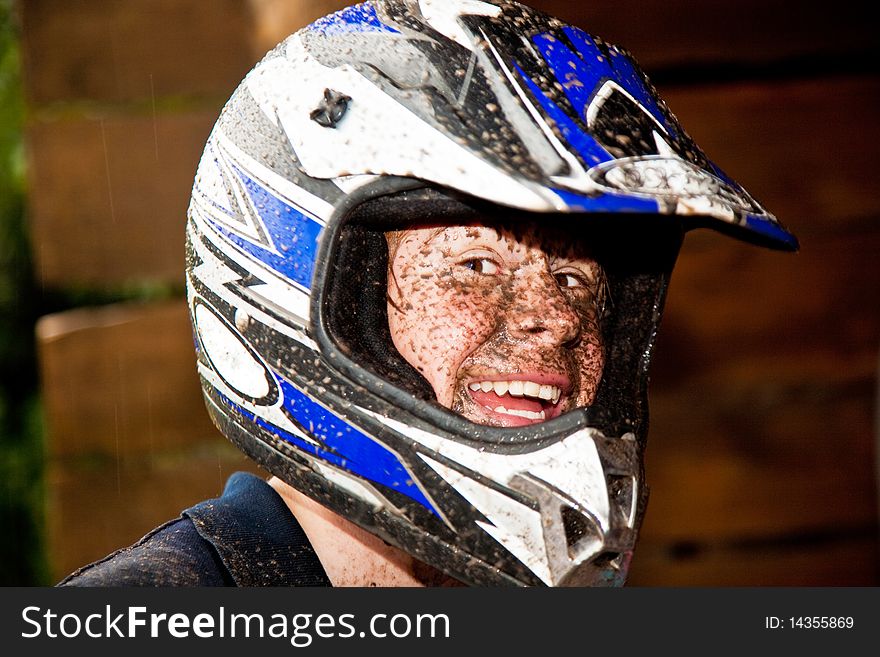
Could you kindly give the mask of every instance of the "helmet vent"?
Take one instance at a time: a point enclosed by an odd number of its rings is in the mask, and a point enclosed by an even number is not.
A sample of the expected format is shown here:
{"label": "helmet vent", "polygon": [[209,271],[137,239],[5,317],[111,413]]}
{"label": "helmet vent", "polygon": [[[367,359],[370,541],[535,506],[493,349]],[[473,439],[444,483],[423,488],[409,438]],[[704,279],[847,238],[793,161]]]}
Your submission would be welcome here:
{"label": "helmet vent", "polygon": [[619,569],[621,562],[621,553],[615,552],[607,551],[601,553],[594,558],[592,562],[596,568],[610,568]]}
{"label": "helmet vent", "polygon": [[585,538],[595,539],[597,535],[595,523],[592,519],[580,511],[568,505],[561,506],[561,515],[565,536],[570,558],[575,559],[580,551],[578,548]]}
{"label": "helmet vent", "polygon": [[323,98],[317,108],[310,113],[310,118],[321,126],[329,128],[335,128],[337,124],[344,116],[348,109],[348,105],[352,98],[340,92],[328,88],[324,90]]}
{"label": "helmet vent", "polygon": [[622,476],[610,475],[608,478],[608,490],[609,496],[612,506],[612,514],[616,522],[618,522],[628,527],[633,527],[635,512],[634,501],[634,479],[630,476]]}

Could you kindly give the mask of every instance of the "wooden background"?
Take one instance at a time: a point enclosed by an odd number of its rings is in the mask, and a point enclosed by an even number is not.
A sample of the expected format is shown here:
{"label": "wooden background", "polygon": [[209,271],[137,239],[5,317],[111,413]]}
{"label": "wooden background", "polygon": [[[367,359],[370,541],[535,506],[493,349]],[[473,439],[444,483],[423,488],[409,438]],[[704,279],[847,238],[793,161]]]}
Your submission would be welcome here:
{"label": "wooden background", "polygon": [[[714,160],[782,219],[801,238],[801,253],[788,255],[745,246],[708,231],[689,234],[674,276],[653,372],[647,474],[652,496],[629,582],[636,586],[878,585],[877,379],[880,338],[880,203],[876,157],[880,95],[875,28],[825,4],[764,1],[630,0],[575,2],[533,0],[533,4],[632,50],[681,121]],[[184,215],[198,157],[218,111],[244,74],[278,39],[344,3],[270,0],[19,0],[28,116],[29,216],[37,275],[45,291],[80,298],[127,300],[109,305],[77,307],[44,317],[37,326],[49,440],[47,532],[54,578],[132,541],[196,501],[219,494],[229,472],[255,467],[223,440],[209,422],[200,398],[182,289]]]}

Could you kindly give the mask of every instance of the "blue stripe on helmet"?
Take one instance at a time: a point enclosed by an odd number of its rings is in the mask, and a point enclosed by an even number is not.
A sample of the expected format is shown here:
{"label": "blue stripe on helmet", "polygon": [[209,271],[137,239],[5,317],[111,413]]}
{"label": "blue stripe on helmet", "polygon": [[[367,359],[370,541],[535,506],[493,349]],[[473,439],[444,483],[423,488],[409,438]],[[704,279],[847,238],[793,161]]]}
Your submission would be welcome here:
{"label": "blue stripe on helmet", "polygon": [[607,193],[596,196],[590,196],[561,189],[551,190],[562,199],[571,211],[590,212],[633,213],[641,213],[658,214],[658,204],[655,200]]}
{"label": "blue stripe on helmet", "polygon": [[[680,129],[661,109],[655,92],[650,89],[643,76],[636,68],[631,59],[616,49],[610,49],[610,61],[604,55],[590,35],[579,28],[568,26],[562,29],[582,57],[587,62],[588,66],[579,66],[576,59],[565,59],[567,53],[571,56],[571,51],[556,40],[550,41],[549,35],[538,35],[535,39],[541,38],[549,43],[547,52],[542,51],[554,74],[563,86],[571,102],[584,118],[593,95],[605,79],[611,79],[627,92],[649,113],[658,121],[672,141],[681,140]],[[727,176],[713,162],[707,162],[713,172],[733,187],[740,188],[738,184]],[[560,60],[564,61],[567,71],[558,70]],[[576,84],[570,71],[574,71],[580,84]],[[548,53],[554,53],[551,58]]]}
{"label": "blue stripe on helmet", "polygon": [[580,118],[586,120],[587,109],[596,92],[606,80],[612,80],[625,90],[661,124],[674,139],[678,139],[678,130],[660,109],[655,95],[649,88],[629,58],[615,50],[610,50],[610,59],[604,54],[590,35],[579,28],[569,26],[562,29],[576,49],[576,53],[551,34],[545,33],[534,36],[533,40]]}
{"label": "blue stripe on helmet", "polygon": [[311,24],[308,29],[326,35],[342,34],[353,32],[383,32],[400,33],[396,29],[381,22],[376,14],[376,10],[373,4],[367,2],[349,7],[320,19]]}
{"label": "blue stripe on helmet", "polygon": [[519,74],[549,117],[554,121],[565,139],[574,150],[581,155],[588,168],[613,159],[611,155],[590,136],[585,132],[554,102],[547,97],[538,85],[534,83],[524,71],[517,65],[516,68]]}
{"label": "blue stripe on helmet", "polygon": [[[611,50],[611,65],[615,72],[613,79],[624,89],[647,111],[664,127],[669,135],[675,140],[681,139],[677,125],[668,120],[667,116],[660,108],[656,94],[647,86],[643,76],[638,72],[630,58],[616,50]],[[570,37],[580,30],[571,29]]]}
{"label": "blue stripe on helmet", "polygon": [[564,90],[566,95],[581,119],[585,120],[587,107],[602,80],[615,77],[614,73],[603,54],[586,33],[581,33],[574,42],[580,51],[579,56],[573,52],[564,44],[551,34],[544,33],[533,36],[533,41],[544,58],[551,71]]}
{"label": "blue stripe on helmet", "polygon": [[795,250],[799,247],[799,243],[796,237],[783,228],[777,223],[762,216],[746,213],[744,216],[746,227],[758,234],[768,238],[789,248]]}
{"label": "blue stripe on helmet", "polygon": [[276,375],[283,397],[283,405],[301,426],[329,448],[323,449],[255,415],[219,393],[222,400],[229,406],[266,430],[305,452],[364,478],[383,485],[408,497],[439,517],[438,513],[415,483],[413,476],[391,451],[315,402],[288,382]]}
{"label": "blue stripe on helmet", "polygon": [[248,254],[256,258],[284,276],[306,288],[310,289],[317,250],[317,242],[323,226],[298,209],[277,197],[238,168],[233,167],[241,179],[266,230],[274,250],[255,243],[235,233],[227,227],[211,220],[215,229]]}

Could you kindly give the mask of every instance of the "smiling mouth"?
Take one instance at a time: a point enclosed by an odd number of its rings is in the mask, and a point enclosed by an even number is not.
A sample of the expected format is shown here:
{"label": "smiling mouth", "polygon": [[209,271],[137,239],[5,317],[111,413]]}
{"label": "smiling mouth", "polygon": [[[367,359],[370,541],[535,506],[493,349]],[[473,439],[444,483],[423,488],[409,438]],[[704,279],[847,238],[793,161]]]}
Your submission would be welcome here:
{"label": "smiling mouth", "polygon": [[564,393],[560,386],[525,380],[507,380],[503,381],[474,381],[469,384],[468,388],[473,399],[483,407],[496,414],[508,417],[517,424],[526,421],[525,423],[541,422],[559,415],[561,411],[560,399]]}

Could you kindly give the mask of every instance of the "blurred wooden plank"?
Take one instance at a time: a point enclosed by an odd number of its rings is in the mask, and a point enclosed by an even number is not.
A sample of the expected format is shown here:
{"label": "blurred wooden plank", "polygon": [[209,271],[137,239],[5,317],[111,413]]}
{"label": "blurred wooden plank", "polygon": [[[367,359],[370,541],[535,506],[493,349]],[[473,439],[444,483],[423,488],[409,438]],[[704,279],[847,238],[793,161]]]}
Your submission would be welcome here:
{"label": "blurred wooden plank", "polygon": [[681,547],[669,549],[642,541],[637,547],[626,586],[706,587],[749,586],[811,586],[815,587],[836,586],[877,586],[880,582],[880,563],[877,558],[878,544],[876,537],[864,536],[801,544],[786,542],[752,546],[718,545]]}
{"label": "blurred wooden plank", "polygon": [[130,545],[159,525],[178,516],[182,510],[200,501],[219,496],[229,475],[238,469],[268,476],[223,438],[214,443],[196,448],[163,451],[146,458],[131,460],[69,458],[50,462],[47,476],[47,540],[52,579],[57,581],[76,569],[101,558],[115,550]]}
{"label": "blurred wooden plank", "polygon": [[257,59],[251,43],[252,15],[249,3],[241,0],[211,0],[210,7],[198,0],[114,0],[110,2],[95,2],[87,0],[28,0],[18,3],[23,31],[22,43],[25,91],[29,102],[37,105],[73,100],[126,101],[178,95],[226,98]]}
{"label": "blurred wooden plank", "polygon": [[664,377],[664,389],[689,378],[715,375],[722,367],[725,380],[736,385],[740,370],[744,375],[765,363],[794,383],[804,376],[829,383],[875,377],[880,331],[880,271],[876,258],[880,251],[880,220],[874,228],[806,237],[798,254],[788,254],[757,248],[705,230],[688,235],[674,272],[658,344],[654,375]]}
{"label": "blurred wooden plank", "polygon": [[150,305],[124,304],[92,309],[86,308],[42,317],[37,327],[43,394],[49,433],[48,450],[52,457],[107,453],[120,462],[169,449],[218,440],[219,434],[210,421],[204,406],[196,370],[192,335],[185,302],[181,300]]}
{"label": "blurred wooden plank", "polygon": [[716,540],[877,525],[876,450],[877,361],[880,344],[880,274],[876,258],[880,250],[880,229],[806,240],[802,253],[793,256],[758,249],[716,236],[700,238],[691,249],[688,238],[675,273],[657,347],[650,394],[651,419],[647,456],[647,476],[652,492],[644,529],[646,540]]}
{"label": "blurred wooden plank", "polygon": [[182,280],[185,215],[197,164],[216,115],[213,111],[154,117],[134,115],[34,123],[27,131],[30,194],[29,209],[36,273],[43,286],[66,288],[113,288],[145,280],[179,284]]}
{"label": "blurred wooden plank", "polygon": [[759,404],[760,394],[768,389],[758,382],[767,371],[756,373],[756,393],[735,398],[717,385],[707,389],[687,389],[678,395],[654,395],[652,399],[652,426],[649,434],[646,469],[651,493],[643,532],[646,539],[670,541],[751,538],[860,527],[876,527],[878,510],[875,477],[875,443],[871,423],[874,413],[874,385],[837,391],[841,397],[802,394],[802,388],[789,397],[784,389]]}
{"label": "blurred wooden plank", "polygon": [[195,357],[185,300],[148,304],[120,304],[98,308],[84,308],[42,317],[37,327],[44,406],[48,429],[47,536],[52,576],[57,580],[77,568],[133,542],[164,521],[176,517],[182,509],[220,493],[227,477],[237,469],[260,473],[258,467],[226,441],[211,423],[203,402],[195,368]]}

